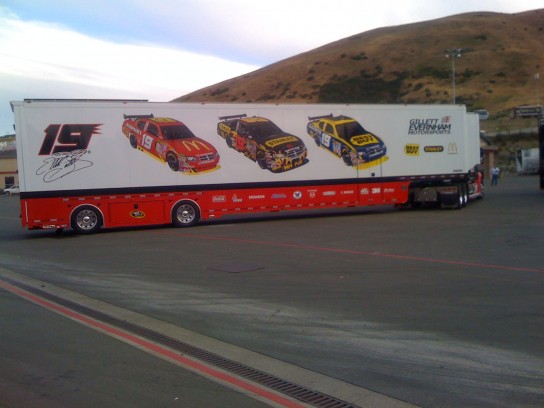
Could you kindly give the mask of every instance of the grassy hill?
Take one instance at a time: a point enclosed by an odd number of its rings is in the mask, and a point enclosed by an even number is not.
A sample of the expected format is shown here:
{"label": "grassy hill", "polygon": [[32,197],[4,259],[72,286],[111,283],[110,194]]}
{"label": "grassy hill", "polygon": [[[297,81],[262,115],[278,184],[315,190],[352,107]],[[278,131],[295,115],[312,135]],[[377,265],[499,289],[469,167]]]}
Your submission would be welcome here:
{"label": "grassy hill", "polygon": [[[255,71],[202,89],[176,99],[175,101],[213,102],[354,103],[423,103],[440,104],[452,102],[452,58],[446,58],[445,49],[462,48],[462,57],[455,59],[456,75],[456,102],[466,104],[470,110],[484,108],[490,112],[492,120],[487,125],[493,127],[502,120],[507,120],[514,106],[526,104],[533,105],[537,103],[537,84],[540,85],[540,102],[544,101],[544,9],[515,14],[507,14],[484,12],[463,14],[425,22],[377,29],[349,37],[275,63]],[[540,72],[540,82],[535,79],[536,72]]]}

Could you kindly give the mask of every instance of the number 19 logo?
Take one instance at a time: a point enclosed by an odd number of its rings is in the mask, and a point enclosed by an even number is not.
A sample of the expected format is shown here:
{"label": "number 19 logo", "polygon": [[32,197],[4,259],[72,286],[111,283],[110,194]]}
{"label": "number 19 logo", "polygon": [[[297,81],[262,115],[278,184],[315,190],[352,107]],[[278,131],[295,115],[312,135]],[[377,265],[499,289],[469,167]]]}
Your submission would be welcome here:
{"label": "number 19 logo", "polygon": [[38,155],[49,155],[61,152],[69,152],[82,149],[86,150],[90,143],[92,136],[96,134],[100,134],[99,124],[66,124],[62,125],[56,124],[48,126],[45,130],[45,136]]}

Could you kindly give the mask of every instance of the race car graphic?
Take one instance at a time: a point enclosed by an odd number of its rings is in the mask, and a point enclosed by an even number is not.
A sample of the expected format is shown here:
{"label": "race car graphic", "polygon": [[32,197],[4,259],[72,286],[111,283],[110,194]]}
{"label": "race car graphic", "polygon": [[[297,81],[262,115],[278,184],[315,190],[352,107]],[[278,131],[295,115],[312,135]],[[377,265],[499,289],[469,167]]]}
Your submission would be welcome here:
{"label": "race car graphic", "polygon": [[325,116],[309,117],[309,122],[307,126],[307,131],[310,136],[313,137],[316,144],[330,151],[339,157],[341,157],[346,165],[361,168],[368,168],[387,160],[386,154],[387,150],[385,144],[380,138],[366,130],[354,119],[343,115],[337,116],[330,114]]}
{"label": "race car graphic", "polygon": [[122,127],[122,131],[129,141],[132,147],[145,152],[168,164],[173,171],[193,174],[218,168],[219,154],[213,145],[195,136],[185,124],[175,119],[154,117],[153,113],[148,115],[124,115],[124,121]]}
{"label": "race car graphic", "polygon": [[275,173],[294,169],[308,162],[307,155],[307,149],[303,141],[299,138],[282,130],[270,120],[262,117],[248,117],[244,114],[219,117],[217,128],[218,134],[225,139],[228,146],[236,150],[257,163],[263,169],[267,169]]}

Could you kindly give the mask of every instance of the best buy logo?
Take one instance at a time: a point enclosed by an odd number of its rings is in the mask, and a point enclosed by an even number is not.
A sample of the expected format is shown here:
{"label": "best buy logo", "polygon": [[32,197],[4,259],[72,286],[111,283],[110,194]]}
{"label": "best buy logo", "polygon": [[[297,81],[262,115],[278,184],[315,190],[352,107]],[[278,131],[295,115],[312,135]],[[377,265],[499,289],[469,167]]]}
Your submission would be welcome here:
{"label": "best buy logo", "polygon": [[404,151],[406,155],[411,156],[419,156],[419,148],[420,148],[419,144],[406,144],[404,148]]}

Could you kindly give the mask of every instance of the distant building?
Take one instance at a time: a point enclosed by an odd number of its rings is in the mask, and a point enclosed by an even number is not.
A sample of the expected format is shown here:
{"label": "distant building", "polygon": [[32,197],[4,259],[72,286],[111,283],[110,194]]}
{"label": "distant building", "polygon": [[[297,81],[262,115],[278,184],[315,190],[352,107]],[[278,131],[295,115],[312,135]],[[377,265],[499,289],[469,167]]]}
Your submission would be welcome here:
{"label": "distant building", "polygon": [[17,161],[15,139],[15,135],[7,135],[0,138],[0,189],[4,189],[13,185],[19,183],[17,167]]}
{"label": "distant building", "polygon": [[483,173],[485,178],[491,179],[491,169],[496,166],[497,162],[497,155],[500,149],[496,146],[493,146],[490,139],[486,136],[484,132],[480,132],[480,146],[481,156],[482,162],[481,162]]}

